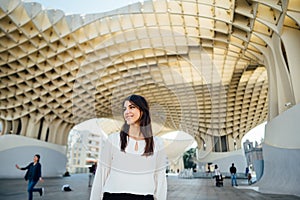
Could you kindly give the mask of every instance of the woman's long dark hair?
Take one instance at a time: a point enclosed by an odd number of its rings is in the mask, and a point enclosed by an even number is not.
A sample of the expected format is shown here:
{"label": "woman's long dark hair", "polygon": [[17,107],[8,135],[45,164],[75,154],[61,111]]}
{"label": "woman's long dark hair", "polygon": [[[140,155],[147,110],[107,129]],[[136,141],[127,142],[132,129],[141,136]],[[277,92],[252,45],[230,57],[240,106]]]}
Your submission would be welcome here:
{"label": "woman's long dark hair", "polygon": [[[145,98],[139,95],[137,95],[133,94],[125,99],[123,102],[122,106],[124,106],[125,101],[129,101],[136,106],[141,111],[142,115],[139,120],[140,130],[143,135],[146,144],[143,155],[144,156],[152,155],[154,150],[153,131],[152,133],[151,119],[150,115],[149,106]],[[121,151],[125,152],[125,149],[127,145],[127,138],[129,130],[129,126],[125,121],[121,129],[120,134],[121,147]]]}

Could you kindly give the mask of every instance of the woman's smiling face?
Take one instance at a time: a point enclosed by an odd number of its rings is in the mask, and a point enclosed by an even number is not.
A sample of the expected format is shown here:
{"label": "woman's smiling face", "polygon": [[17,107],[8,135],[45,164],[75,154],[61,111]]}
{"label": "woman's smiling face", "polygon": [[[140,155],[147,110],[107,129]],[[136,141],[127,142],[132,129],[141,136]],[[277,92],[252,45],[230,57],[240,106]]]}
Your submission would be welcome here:
{"label": "woman's smiling face", "polygon": [[129,101],[125,101],[124,103],[123,112],[124,118],[127,124],[129,125],[133,125],[139,122],[139,120],[141,116],[141,112],[138,107]]}

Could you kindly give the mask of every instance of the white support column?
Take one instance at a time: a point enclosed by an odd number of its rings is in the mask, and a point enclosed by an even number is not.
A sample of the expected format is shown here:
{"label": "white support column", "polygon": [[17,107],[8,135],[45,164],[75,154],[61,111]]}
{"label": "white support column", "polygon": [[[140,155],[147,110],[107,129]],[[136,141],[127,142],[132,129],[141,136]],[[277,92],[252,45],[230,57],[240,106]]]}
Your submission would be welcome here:
{"label": "white support column", "polygon": [[[278,93],[278,104],[279,114],[286,110],[285,104],[288,102],[292,102],[294,105],[294,96],[292,91],[291,84],[290,75],[287,69],[287,67],[284,61],[284,58],[282,54],[281,47],[281,41],[279,37],[280,36],[274,35],[273,38],[273,45],[274,45],[272,50],[275,61],[276,78]],[[271,98],[270,101],[272,101]]]}
{"label": "white support column", "polygon": [[4,126],[5,120],[4,120],[0,118],[0,122],[2,126],[2,129],[0,133],[0,136],[4,134]]}
{"label": "white support column", "polygon": [[7,120],[4,120],[3,134],[11,134],[11,131],[10,133],[12,126],[12,122]]}
{"label": "white support column", "polygon": [[296,175],[300,174],[300,168],[298,167],[300,164],[300,143],[299,132],[300,126],[299,122],[300,114],[300,104],[297,104],[283,113],[273,119],[267,123],[266,128],[266,132],[263,147],[264,169],[263,176],[257,184],[261,192],[268,193],[294,194],[295,195],[300,196],[300,192],[299,187],[297,187],[300,183],[300,179]]}
{"label": "white support column", "polygon": [[228,152],[235,151],[236,150],[235,145],[235,140],[232,135],[230,135],[227,137],[228,145]]}
{"label": "white support column", "polygon": [[31,115],[29,119],[28,124],[26,131],[26,136],[29,137],[37,139],[38,135],[39,128],[39,124],[37,120],[36,122],[35,116],[33,116]]}
{"label": "white support column", "polygon": [[49,127],[49,133],[48,142],[53,143],[57,144],[56,143],[56,139],[58,136],[58,132],[60,128],[61,123],[62,121],[58,119],[56,119],[52,121],[50,126]]}
{"label": "white support column", "polygon": [[46,140],[46,136],[48,127],[48,124],[44,121],[41,133],[41,137],[40,140],[45,141]]}
{"label": "white support column", "polygon": [[17,134],[18,128],[20,125],[20,121],[18,118],[17,120],[13,120],[12,123],[12,130],[11,134]]}
{"label": "white support column", "polygon": [[[269,113],[268,120],[270,120],[277,116],[286,110],[285,104],[288,102],[295,103],[295,99],[294,94],[292,90],[292,86],[289,72],[287,69],[281,49],[281,40],[278,35],[274,34],[272,38],[263,39],[268,43],[268,49],[264,52],[266,61],[266,65],[268,70],[269,92]],[[262,35],[261,38],[265,38]]]}
{"label": "white support column", "polygon": [[295,104],[300,103],[300,69],[299,65],[300,61],[299,51],[300,47],[300,31],[290,28],[285,27],[283,30],[282,36],[282,40],[285,48],[290,72],[291,81],[293,92],[295,99]]}
{"label": "white support column", "polygon": [[205,138],[206,150],[208,152],[212,152],[214,149],[214,145],[215,145],[213,141],[213,137],[209,135],[208,134]]}
{"label": "white support column", "polygon": [[64,123],[63,120],[60,124],[59,129],[57,129],[56,134],[56,136],[55,143],[60,145],[64,145],[63,142],[64,135],[63,135],[65,130],[66,130],[67,123]]}
{"label": "white support column", "polygon": [[21,118],[21,126],[22,126],[21,130],[20,135],[25,136],[26,136],[27,129],[29,121],[29,116],[25,116]]}
{"label": "white support column", "polygon": [[62,145],[67,145],[68,141],[68,138],[70,131],[74,125],[72,124],[67,124],[67,125],[64,131],[63,136]]}
{"label": "white support column", "polygon": [[242,146],[241,142],[241,138],[235,138],[236,147],[237,149],[235,150],[241,149],[241,144]]}

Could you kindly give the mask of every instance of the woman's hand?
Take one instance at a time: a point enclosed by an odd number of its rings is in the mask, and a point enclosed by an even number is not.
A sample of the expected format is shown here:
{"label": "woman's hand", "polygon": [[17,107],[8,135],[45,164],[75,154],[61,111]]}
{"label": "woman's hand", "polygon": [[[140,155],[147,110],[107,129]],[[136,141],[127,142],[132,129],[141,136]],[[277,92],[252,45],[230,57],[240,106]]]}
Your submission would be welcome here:
{"label": "woman's hand", "polygon": [[21,169],[20,168],[18,164],[15,165],[17,169]]}

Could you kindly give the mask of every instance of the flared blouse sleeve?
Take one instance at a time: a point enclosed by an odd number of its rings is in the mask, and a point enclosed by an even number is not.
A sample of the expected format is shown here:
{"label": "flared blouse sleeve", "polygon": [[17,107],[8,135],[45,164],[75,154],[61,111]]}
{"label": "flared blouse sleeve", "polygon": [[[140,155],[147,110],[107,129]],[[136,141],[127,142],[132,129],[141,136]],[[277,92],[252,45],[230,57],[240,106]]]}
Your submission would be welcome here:
{"label": "flared blouse sleeve", "polygon": [[103,197],[103,187],[108,176],[110,172],[110,169],[112,157],[112,140],[109,136],[106,140],[102,140],[102,146],[100,154],[100,158],[97,164],[97,167],[90,195],[90,200],[101,200]]}
{"label": "flared blouse sleeve", "polygon": [[167,182],[166,175],[167,157],[165,151],[163,142],[161,138],[155,137],[155,145],[157,153],[156,168],[154,176],[155,180],[155,191],[154,196],[155,200],[166,200],[167,198]]}

